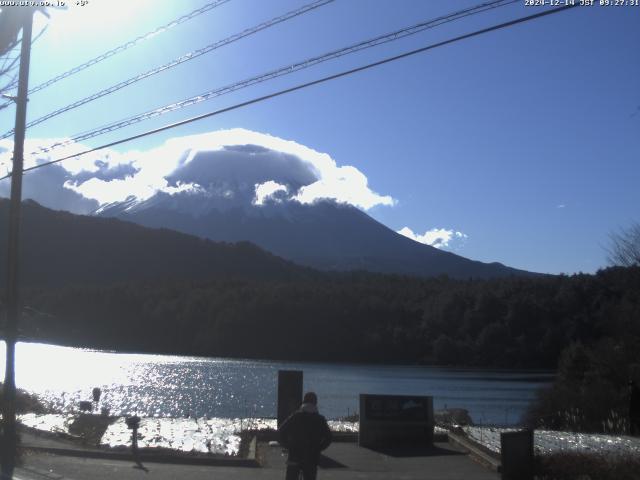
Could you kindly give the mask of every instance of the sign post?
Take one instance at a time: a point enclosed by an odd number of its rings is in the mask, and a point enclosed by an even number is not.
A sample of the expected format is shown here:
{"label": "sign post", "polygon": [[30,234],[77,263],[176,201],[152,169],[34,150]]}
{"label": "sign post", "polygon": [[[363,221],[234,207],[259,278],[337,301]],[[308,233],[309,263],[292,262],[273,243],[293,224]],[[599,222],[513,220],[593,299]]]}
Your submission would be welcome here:
{"label": "sign post", "polygon": [[296,410],[299,408],[302,402],[303,391],[303,372],[290,370],[278,370],[278,388],[277,411],[277,423],[278,427]]}
{"label": "sign post", "polygon": [[533,480],[534,460],[534,453],[533,430],[522,430],[524,431],[505,432],[501,433],[500,438],[501,444],[502,480]]}
{"label": "sign post", "polygon": [[433,444],[434,427],[433,398],[428,396],[376,395],[366,394],[360,394],[359,445],[365,447],[391,447],[399,444],[424,445],[429,446]]}

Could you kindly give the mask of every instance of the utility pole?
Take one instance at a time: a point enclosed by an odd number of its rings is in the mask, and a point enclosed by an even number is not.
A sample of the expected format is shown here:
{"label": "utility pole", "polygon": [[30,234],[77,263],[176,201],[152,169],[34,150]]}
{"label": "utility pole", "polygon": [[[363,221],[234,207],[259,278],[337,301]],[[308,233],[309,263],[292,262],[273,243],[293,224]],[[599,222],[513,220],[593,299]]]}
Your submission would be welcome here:
{"label": "utility pole", "polygon": [[22,30],[18,93],[16,100],[16,108],[13,161],[12,169],[8,235],[5,338],[6,346],[6,365],[2,407],[3,429],[1,460],[2,480],[11,480],[13,476],[17,443],[16,428],[16,420],[15,349],[17,334],[17,328],[21,309],[19,305],[19,246],[20,214],[22,195],[22,186],[24,143],[26,126],[26,115],[30,54],[32,35],[32,25],[34,10],[30,8],[24,8],[21,16]]}

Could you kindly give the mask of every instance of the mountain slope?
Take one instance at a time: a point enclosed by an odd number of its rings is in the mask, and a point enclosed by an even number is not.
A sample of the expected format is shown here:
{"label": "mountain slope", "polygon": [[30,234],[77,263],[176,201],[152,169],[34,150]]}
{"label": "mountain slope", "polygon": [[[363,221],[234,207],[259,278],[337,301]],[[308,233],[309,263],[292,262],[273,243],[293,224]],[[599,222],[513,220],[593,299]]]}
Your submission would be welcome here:
{"label": "mountain slope", "polygon": [[142,203],[132,199],[102,207],[96,214],[101,216],[114,217],[151,227],[163,227],[214,240],[227,242],[250,241],[275,254],[299,264],[326,270],[366,270],[375,272],[430,276],[445,274],[455,278],[492,278],[513,275],[531,275],[531,273],[507,267],[498,263],[486,263],[475,261],[413,241],[389,229],[355,207],[328,201],[321,201],[310,204],[272,201],[260,206],[217,201],[208,205],[209,198],[201,193],[184,192],[173,195],[158,193]]}
{"label": "mountain slope", "polygon": [[[114,219],[83,216],[47,209],[32,201],[25,201],[22,210],[21,243],[21,283],[30,286],[73,284],[102,284],[125,281],[160,279],[179,279],[200,280],[218,278],[286,279],[307,275],[309,271],[270,254],[249,243],[222,244],[164,229],[151,229]],[[0,222],[4,232],[8,221],[9,200],[0,199]],[[0,252],[6,252],[6,235],[0,235]],[[6,255],[0,255],[0,271],[6,272]],[[6,278],[4,274],[0,278],[0,286],[4,285]]]}

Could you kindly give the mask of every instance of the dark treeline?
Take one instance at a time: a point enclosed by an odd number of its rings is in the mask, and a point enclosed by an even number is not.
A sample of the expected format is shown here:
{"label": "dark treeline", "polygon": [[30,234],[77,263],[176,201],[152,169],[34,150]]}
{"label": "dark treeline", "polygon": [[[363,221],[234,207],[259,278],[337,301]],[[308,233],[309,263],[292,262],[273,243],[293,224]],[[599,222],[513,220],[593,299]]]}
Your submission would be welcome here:
{"label": "dark treeline", "polygon": [[41,314],[28,309],[23,326],[26,337],[70,345],[132,351],[165,352],[196,355],[278,359],[415,363],[493,367],[555,368],[562,351],[576,342],[589,347],[605,340],[622,345],[640,338],[640,268],[611,268],[592,275],[558,276],[459,281],[446,278],[423,279],[362,273],[316,275],[296,280],[230,280],[129,283],[110,286],[82,286],[27,290],[24,303]]}

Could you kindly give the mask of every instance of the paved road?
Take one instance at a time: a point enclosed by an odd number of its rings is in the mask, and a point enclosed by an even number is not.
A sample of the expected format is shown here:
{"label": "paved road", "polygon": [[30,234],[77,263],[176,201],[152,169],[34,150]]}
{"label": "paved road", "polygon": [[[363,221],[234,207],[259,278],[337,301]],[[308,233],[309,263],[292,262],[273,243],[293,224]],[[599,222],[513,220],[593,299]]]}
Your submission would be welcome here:
{"label": "paved road", "polygon": [[[23,468],[16,471],[16,480],[151,480],[173,480],[178,479],[201,480],[223,479],[236,480],[260,479],[269,480],[284,480],[285,463],[279,448],[270,447],[266,444],[260,444],[258,452],[263,468],[205,466],[145,463],[146,470],[137,467],[131,462],[103,459],[94,459],[35,453],[25,454]],[[382,453],[360,448],[355,443],[334,443],[328,450],[318,476],[319,480],[357,479],[372,480],[392,479],[411,480],[417,479],[462,480],[497,480],[499,475],[476,463],[468,456],[446,443],[440,443],[428,451],[414,452],[413,456],[397,456],[392,452]]]}

